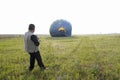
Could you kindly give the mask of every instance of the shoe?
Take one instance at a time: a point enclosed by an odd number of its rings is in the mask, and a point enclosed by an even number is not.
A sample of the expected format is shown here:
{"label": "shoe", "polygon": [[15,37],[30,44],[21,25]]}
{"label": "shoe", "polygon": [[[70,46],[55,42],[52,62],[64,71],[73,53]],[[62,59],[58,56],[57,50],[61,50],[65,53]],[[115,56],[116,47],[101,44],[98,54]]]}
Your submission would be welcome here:
{"label": "shoe", "polygon": [[30,73],[33,69],[34,68],[29,68]]}
{"label": "shoe", "polygon": [[41,67],[41,70],[47,70],[49,68],[45,67]]}

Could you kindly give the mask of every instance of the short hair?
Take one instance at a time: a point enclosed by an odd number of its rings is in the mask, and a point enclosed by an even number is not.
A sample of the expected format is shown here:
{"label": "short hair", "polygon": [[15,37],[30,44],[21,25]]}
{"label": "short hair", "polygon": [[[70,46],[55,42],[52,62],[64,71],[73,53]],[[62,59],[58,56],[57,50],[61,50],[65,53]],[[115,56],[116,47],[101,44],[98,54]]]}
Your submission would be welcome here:
{"label": "short hair", "polygon": [[29,24],[29,30],[34,30],[35,29],[35,25],[33,24]]}

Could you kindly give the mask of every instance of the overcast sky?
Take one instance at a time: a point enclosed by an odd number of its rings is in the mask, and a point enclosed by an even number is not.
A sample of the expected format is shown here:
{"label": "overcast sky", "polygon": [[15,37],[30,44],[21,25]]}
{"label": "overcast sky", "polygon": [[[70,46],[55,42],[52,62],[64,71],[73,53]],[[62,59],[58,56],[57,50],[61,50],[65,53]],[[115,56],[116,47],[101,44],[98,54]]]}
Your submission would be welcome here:
{"label": "overcast sky", "polygon": [[72,26],[72,34],[90,34],[109,33],[120,33],[120,0],[0,0],[0,34],[23,34],[28,30],[28,26],[31,22],[32,23],[36,25],[36,30],[35,34],[49,34],[49,30],[50,26],[55,20],[62,19],[66,20],[70,22]]}

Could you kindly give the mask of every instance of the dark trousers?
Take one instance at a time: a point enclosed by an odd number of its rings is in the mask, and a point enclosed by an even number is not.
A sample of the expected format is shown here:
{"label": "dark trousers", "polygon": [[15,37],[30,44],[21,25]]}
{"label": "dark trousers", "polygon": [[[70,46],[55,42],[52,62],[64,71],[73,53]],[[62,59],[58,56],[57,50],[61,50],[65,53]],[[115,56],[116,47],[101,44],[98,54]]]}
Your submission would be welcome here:
{"label": "dark trousers", "polygon": [[43,64],[41,56],[39,50],[38,52],[30,53],[29,52],[30,56],[30,65],[29,69],[32,70],[34,68],[35,60],[36,59],[38,64],[40,68],[43,68],[44,66],[44,64]]}

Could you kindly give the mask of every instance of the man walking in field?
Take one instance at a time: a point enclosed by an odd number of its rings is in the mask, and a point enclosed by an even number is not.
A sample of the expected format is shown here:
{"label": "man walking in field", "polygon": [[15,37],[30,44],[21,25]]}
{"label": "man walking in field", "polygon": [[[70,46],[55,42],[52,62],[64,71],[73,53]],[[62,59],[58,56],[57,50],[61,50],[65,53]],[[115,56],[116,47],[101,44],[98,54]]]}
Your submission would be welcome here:
{"label": "man walking in field", "polygon": [[39,66],[42,70],[46,69],[42,61],[42,60],[39,49],[39,44],[40,44],[38,39],[36,35],[33,34],[35,30],[35,25],[34,24],[30,24],[29,27],[28,32],[25,33],[24,38],[25,45],[25,49],[30,55],[30,62],[29,71],[32,71],[34,69],[35,59],[37,60]]}

